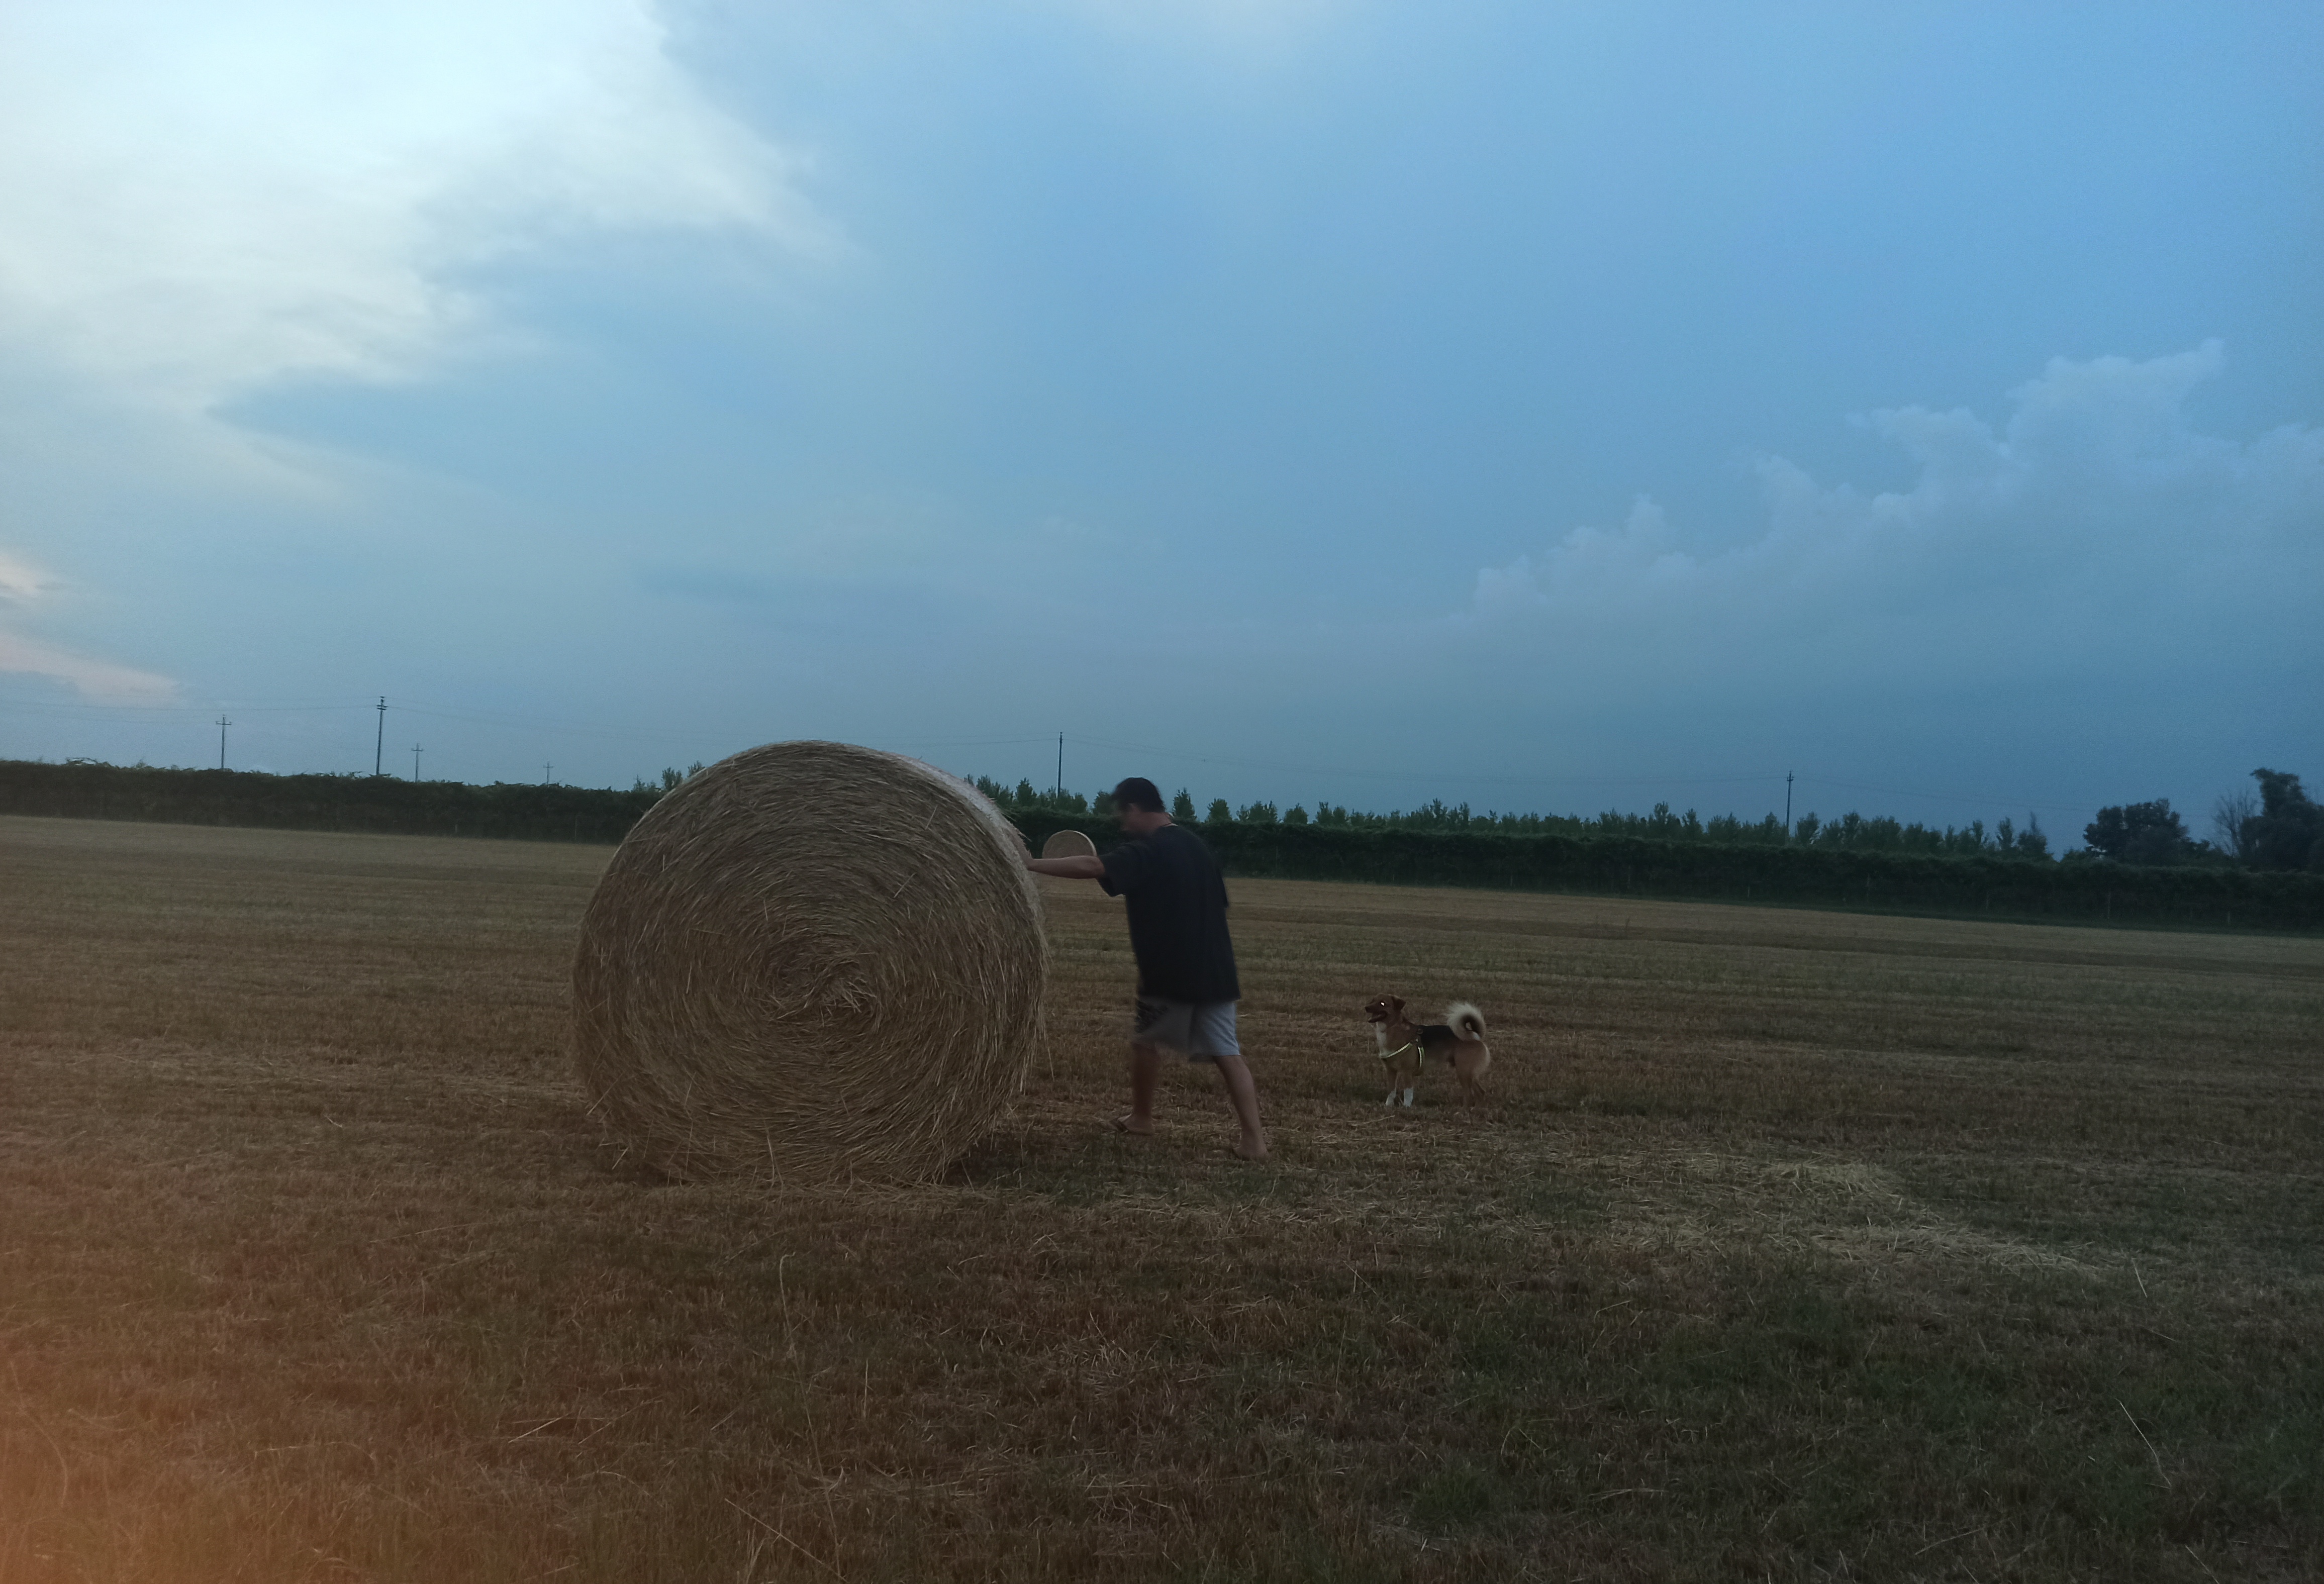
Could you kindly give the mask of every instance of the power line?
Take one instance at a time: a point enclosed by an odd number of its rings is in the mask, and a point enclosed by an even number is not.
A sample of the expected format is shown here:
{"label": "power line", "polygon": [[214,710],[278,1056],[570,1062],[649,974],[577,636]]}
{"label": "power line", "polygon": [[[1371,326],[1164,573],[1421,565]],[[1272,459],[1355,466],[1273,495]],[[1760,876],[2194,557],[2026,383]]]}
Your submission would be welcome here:
{"label": "power line", "polygon": [[[1594,786],[1692,787],[1784,783],[1788,792],[1793,781],[1917,799],[2007,806],[2015,805],[2078,813],[2094,813],[2094,808],[2062,799],[1989,794],[1932,793],[1856,782],[1835,778],[1768,773],[1717,777],[1643,776],[1596,777],[1465,774],[1457,778],[1470,782],[1525,787]],[[1083,737],[1084,744],[1136,754],[1291,774],[1338,776],[1375,780],[1442,782],[1449,778],[1441,769],[1407,771],[1302,765],[1231,755],[1206,753],[1122,743]]]}
{"label": "power line", "polygon": [[[1334,776],[1379,780],[1441,782],[1448,778],[1443,770],[1398,770],[1293,764],[1236,755],[1198,752],[1110,741],[1084,737],[1086,745],[1164,759],[1275,771],[1278,773]],[[1464,774],[1458,778],[1469,781],[1520,786],[1597,785],[1618,786],[1683,786],[1769,783],[1782,779],[1780,775],[1766,773],[1717,777],[1631,776],[1628,777],[1568,777],[1499,774]]]}
{"label": "power line", "polygon": [[550,721],[502,713],[459,710],[409,703],[395,707],[403,712],[420,716],[476,724],[564,735],[627,741],[655,741],[697,743],[712,733],[706,732],[679,732],[586,724]]}
{"label": "power line", "polygon": [[[1766,773],[1721,776],[1563,776],[1472,772],[1449,778],[1442,769],[1402,769],[1297,763],[1262,757],[1193,751],[1084,737],[1086,746],[1167,760],[1287,775],[1325,776],[1372,782],[1439,784],[1452,778],[1471,785],[1549,789],[1554,787],[1737,787],[1784,782],[1787,824],[1794,783],[1924,800],[1989,806],[2045,807],[2062,813],[2093,813],[2091,806],[2049,797],[1921,791],[1822,776]],[[718,731],[670,731],[567,721],[509,712],[454,708],[421,701],[395,707],[415,715],[493,727],[615,741],[660,741],[700,746],[706,739],[731,735]],[[17,714],[112,720],[126,724],[159,725],[181,719],[197,706],[180,705],[45,704],[0,698],[0,711]],[[371,702],[281,702],[242,705],[246,714],[340,714],[360,709],[376,713],[374,774],[383,773],[384,695]],[[899,751],[918,753],[966,747],[1012,747],[1051,742],[1050,736],[994,734],[884,739]],[[1065,733],[1056,733],[1056,790],[1062,793],[1062,767]],[[224,729],[234,723],[221,717],[221,768],[225,761]]]}
{"label": "power line", "polygon": [[2057,811],[2095,815],[2097,807],[2045,797],[2010,797],[1992,794],[1939,793],[1902,789],[1822,777],[1803,777],[1800,780],[1854,790],[1926,800],[1982,805],[2021,806],[2034,808],[2046,806]]}
{"label": "power line", "polygon": [[[0,699],[0,710],[19,714],[128,721],[134,723],[164,724],[200,712],[208,705],[43,704],[20,700]],[[372,706],[354,704],[300,705],[233,705],[253,714],[318,714],[343,713]]]}

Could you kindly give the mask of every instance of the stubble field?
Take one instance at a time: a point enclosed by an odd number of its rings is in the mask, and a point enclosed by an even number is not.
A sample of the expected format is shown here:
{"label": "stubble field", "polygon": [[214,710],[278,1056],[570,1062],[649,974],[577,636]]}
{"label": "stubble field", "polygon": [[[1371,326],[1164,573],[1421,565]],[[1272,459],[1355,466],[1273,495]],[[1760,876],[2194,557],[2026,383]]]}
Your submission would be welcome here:
{"label": "stubble field", "polygon": [[[2296,1579],[2324,1566],[2324,941],[1915,921],[1797,911],[1277,882],[1233,885],[1246,1033],[1278,1156],[1242,1165],[1207,1074],[1173,1073],[1157,1139],[1112,1137],[1130,971],[1117,907],[1090,887],[1045,881],[1057,954],[1049,1046],[1005,1127],[942,1182],[911,1188],[670,1184],[638,1175],[595,1136],[566,1054],[570,947],[604,849],[0,819],[0,1580],[1489,1579]],[[1426,1006],[1473,999],[1492,1023],[1495,1103],[1465,1111],[1433,1073],[1416,1110],[1388,1112],[1359,1004],[1384,990]]]}

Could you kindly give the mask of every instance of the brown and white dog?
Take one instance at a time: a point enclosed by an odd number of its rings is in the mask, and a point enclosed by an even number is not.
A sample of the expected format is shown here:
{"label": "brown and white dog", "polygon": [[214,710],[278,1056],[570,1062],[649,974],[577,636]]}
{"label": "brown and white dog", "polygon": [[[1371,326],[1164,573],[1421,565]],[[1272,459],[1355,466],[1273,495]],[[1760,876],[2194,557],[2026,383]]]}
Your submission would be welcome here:
{"label": "brown and white dog", "polygon": [[1420,1025],[1405,1018],[1403,998],[1384,995],[1374,999],[1363,1009],[1374,1027],[1379,1053],[1391,1082],[1386,1104],[1395,1106],[1400,1087],[1406,1108],[1414,1104],[1415,1082],[1426,1059],[1439,1059],[1451,1066],[1467,1101],[1479,1097],[1491,1060],[1482,1013],[1471,1004],[1457,1001],[1446,1008],[1443,1024]]}

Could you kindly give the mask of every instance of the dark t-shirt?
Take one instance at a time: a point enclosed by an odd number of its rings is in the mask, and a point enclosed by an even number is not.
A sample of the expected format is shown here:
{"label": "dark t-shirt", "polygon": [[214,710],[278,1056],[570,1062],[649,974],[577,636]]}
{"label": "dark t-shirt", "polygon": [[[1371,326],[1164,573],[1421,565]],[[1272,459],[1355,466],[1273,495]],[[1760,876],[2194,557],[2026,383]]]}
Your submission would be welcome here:
{"label": "dark t-shirt", "polygon": [[1240,989],[1226,916],[1227,897],[1222,875],[1211,852],[1196,835],[1180,825],[1169,824],[1120,845],[1103,856],[1102,889],[1125,898],[1132,948],[1139,969],[1139,994],[1195,1003],[1238,1000]]}

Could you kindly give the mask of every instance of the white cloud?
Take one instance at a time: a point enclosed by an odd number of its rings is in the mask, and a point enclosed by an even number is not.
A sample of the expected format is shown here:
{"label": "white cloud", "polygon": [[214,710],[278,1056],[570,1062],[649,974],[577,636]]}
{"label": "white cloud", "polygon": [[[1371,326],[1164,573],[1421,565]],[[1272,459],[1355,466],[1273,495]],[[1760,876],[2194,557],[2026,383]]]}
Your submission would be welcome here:
{"label": "white cloud", "polygon": [[29,566],[4,552],[0,552],[0,605],[18,605],[27,603],[39,597],[52,586],[50,580]]}
{"label": "white cloud", "polygon": [[2206,662],[2289,663],[2317,658],[2316,603],[2324,587],[2324,428],[2288,426],[2247,442],[2196,433],[2184,413],[2189,391],[2224,365],[2214,344],[2148,362],[2057,360],[2011,395],[2013,412],[2000,431],[1969,412],[1908,408],[1873,414],[1868,426],[1904,449],[1919,469],[1910,489],[1883,493],[1821,483],[1781,457],[1757,465],[1768,520],[1760,538],[1719,554],[1689,553],[1653,502],[1641,500],[1620,529],[1579,528],[1543,553],[1480,572],[1466,624],[1486,640],[1552,652],[1574,667],[1645,685],[1686,680],[1719,693],[1815,676],[1830,684],[1947,687],[2016,675],[2040,683],[2113,669],[2141,676]]}
{"label": "white cloud", "polygon": [[96,379],[115,397],[189,416],[282,375],[319,373],[377,380],[420,373],[479,328],[479,306],[455,283],[457,271],[516,248],[548,246],[589,228],[727,228],[791,246],[817,246],[823,234],[795,188],[798,161],[717,108],[669,61],[649,0],[405,0],[385,6],[316,5],[299,0],[78,0],[0,9],[0,345]]}
{"label": "white cloud", "polygon": [[0,674],[30,674],[69,684],[91,702],[124,705],[152,705],[173,702],[179,696],[179,685],[168,677],[81,656],[32,639],[0,631]]}
{"label": "white cloud", "polygon": [[[30,674],[69,684],[84,697],[101,704],[147,705],[168,702],[178,695],[178,685],[167,677],[81,656],[29,638],[0,630],[0,674]],[[0,607],[26,607],[53,594],[54,581],[14,557],[0,552]]]}

